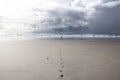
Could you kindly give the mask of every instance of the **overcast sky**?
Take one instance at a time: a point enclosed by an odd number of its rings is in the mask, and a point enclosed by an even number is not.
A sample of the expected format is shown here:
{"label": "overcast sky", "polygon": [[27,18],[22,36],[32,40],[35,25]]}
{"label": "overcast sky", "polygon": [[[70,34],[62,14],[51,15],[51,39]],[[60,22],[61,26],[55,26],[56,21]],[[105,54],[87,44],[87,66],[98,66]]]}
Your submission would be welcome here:
{"label": "overcast sky", "polygon": [[81,34],[87,33],[88,34],[92,33],[93,34],[119,34],[120,36],[120,0],[0,0],[0,35],[7,34],[12,34],[10,35],[19,34],[36,33],[40,34],[41,33],[54,33]]}

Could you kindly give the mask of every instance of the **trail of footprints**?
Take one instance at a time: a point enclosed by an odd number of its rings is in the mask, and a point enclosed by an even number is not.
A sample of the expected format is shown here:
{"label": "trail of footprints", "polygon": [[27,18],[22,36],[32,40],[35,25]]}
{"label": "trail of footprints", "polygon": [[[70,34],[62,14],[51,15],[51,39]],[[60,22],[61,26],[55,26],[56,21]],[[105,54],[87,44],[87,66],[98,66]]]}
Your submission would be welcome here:
{"label": "trail of footprints", "polygon": [[[62,49],[60,47],[59,57],[60,65],[60,69],[58,70],[60,74],[60,77],[59,75],[60,80],[64,77],[63,71],[64,67],[64,60],[62,54]],[[50,58],[51,57],[46,57],[46,60],[49,60]]]}
{"label": "trail of footprints", "polygon": [[60,78],[63,78],[64,76],[63,72],[64,66],[64,62],[61,50],[61,47],[60,49],[59,55],[60,61],[60,69],[59,70],[60,74]]}

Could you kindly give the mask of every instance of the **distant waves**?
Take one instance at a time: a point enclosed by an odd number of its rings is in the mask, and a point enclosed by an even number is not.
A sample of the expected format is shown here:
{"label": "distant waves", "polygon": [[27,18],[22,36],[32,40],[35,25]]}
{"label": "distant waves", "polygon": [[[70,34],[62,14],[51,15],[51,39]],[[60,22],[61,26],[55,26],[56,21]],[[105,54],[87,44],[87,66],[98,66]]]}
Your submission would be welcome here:
{"label": "distant waves", "polygon": [[47,35],[35,36],[32,38],[37,39],[53,39],[62,40],[60,39],[64,40],[69,39],[67,40],[81,39],[120,39],[120,35],[98,35],[88,34],[85,34],[81,35]]}
{"label": "distant waves", "polygon": [[37,40],[40,39],[51,39],[55,40],[53,39],[58,40],[62,40],[60,39],[64,40],[69,39],[67,40],[81,39],[120,39],[120,35],[110,35],[98,34],[100,35],[96,34],[83,34],[77,35],[79,34],[75,35],[74,34],[72,35],[67,35],[61,34],[63,35],[57,34],[26,34],[22,35],[10,36],[0,36],[0,40],[3,40],[1,39],[6,40],[13,39],[18,40],[22,40],[26,39],[24,40],[29,39],[35,40],[36,38]]}

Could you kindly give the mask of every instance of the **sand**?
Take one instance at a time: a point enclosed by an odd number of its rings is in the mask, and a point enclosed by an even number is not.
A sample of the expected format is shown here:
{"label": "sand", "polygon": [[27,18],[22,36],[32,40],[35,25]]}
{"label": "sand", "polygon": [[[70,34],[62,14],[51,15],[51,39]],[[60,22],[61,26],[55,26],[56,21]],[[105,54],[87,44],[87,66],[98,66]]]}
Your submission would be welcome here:
{"label": "sand", "polygon": [[36,40],[30,41],[0,41],[0,80],[120,80],[120,40]]}

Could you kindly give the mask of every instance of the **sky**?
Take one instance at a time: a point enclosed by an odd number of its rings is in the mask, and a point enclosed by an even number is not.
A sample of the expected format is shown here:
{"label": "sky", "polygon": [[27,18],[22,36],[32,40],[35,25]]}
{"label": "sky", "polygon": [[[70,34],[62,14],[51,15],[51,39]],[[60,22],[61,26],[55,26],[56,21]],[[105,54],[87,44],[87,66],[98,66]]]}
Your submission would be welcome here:
{"label": "sky", "polygon": [[0,0],[0,36],[10,36],[17,35],[34,34],[49,33],[75,34],[109,34],[120,35],[120,0]]}

